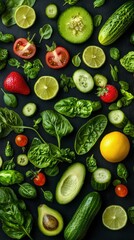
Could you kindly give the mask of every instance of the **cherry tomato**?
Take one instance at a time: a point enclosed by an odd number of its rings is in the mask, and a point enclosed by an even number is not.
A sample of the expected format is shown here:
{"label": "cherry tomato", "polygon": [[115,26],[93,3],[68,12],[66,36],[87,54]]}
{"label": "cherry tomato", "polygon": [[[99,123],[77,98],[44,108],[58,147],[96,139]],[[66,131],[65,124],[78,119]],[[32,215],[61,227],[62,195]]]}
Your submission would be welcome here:
{"label": "cherry tomato", "polygon": [[34,43],[25,38],[20,38],[16,40],[13,46],[13,50],[16,55],[20,57],[25,59],[29,59],[31,58],[35,55],[36,51],[36,47]]}
{"label": "cherry tomato", "polygon": [[57,69],[65,67],[69,61],[70,57],[68,52],[64,47],[58,46],[60,47],[56,47],[54,50],[50,51],[47,52],[45,58],[47,64],[50,68]]}
{"label": "cherry tomato", "polygon": [[37,173],[35,177],[33,179],[34,184],[38,186],[43,186],[46,182],[46,177],[43,173],[39,172],[40,173]]}
{"label": "cherry tomato", "polygon": [[117,99],[118,95],[118,91],[115,86],[108,84],[103,88],[99,88],[98,95],[103,102],[109,103],[113,102]]}
{"label": "cherry tomato", "polygon": [[123,184],[118,184],[117,186],[116,184],[115,191],[116,195],[120,197],[126,197],[128,193],[128,188]]}
{"label": "cherry tomato", "polygon": [[26,135],[20,134],[15,137],[15,142],[17,146],[21,147],[25,147],[27,145],[28,141],[28,137]]}

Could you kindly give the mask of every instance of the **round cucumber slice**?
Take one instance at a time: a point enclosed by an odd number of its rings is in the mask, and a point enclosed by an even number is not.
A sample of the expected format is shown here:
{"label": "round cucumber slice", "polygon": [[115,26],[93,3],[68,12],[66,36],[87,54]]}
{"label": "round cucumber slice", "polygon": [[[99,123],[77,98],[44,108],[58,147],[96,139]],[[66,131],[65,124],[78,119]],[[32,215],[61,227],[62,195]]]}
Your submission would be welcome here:
{"label": "round cucumber slice", "polygon": [[95,85],[99,87],[105,87],[108,81],[106,77],[104,75],[100,74],[95,74],[94,79]]}
{"label": "round cucumber slice", "polygon": [[63,11],[59,17],[58,22],[58,30],[61,36],[66,40],[72,43],[78,44],[81,43],[85,42],[92,34],[93,30],[93,22],[91,14],[86,10],[82,7],[78,6],[73,6],[69,8],[67,8],[64,12]]}
{"label": "round cucumber slice", "polygon": [[28,103],[23,107],[22,112],[24,115],[25,116],[29,117],[33,116],[37,109],[37,107],[35,103],[31,102],[29,103]]}
{"label": "round cucumber slice", "polygon": [[45,10],[46,16],[51,19],[56,18],[58,14],[58,9],[56,4],[55,4],[49,3],[51,4],[48,4]]}
{"label": "round cucumber slice", "polygon": [[119,128],[121,128],[125,127],[126,123],[127,125],[128,120],[126,116],[123,111],[119,109],[120,110],[113,110],[109,112],[108,117],[108,118],[110,122],[111,123],[115,126]]}
{"label": "round cucumber slice", "polygon": [[26,154],[19,154],[17,157],[17,164],[21,166],[26,166],[27,165],[29,161],[28,162],[28,158]]}
{"label": "round cucumber slice", "polygon": [[98,191],[102,191],[108,188],[109,185],[111,181],[111,173],[108,169],[104,168],[98,168],[92,173],[91,180],[91,185],[93,189]]}
{"label": "round cucumber slice", "polygon": [[93,78],[86,70],[82,69],[79,69],[75,71],[73,75],[73,80],[76,86],[79,91],[85,93],[89,92],[93,89],[94,85],[94,81]]}

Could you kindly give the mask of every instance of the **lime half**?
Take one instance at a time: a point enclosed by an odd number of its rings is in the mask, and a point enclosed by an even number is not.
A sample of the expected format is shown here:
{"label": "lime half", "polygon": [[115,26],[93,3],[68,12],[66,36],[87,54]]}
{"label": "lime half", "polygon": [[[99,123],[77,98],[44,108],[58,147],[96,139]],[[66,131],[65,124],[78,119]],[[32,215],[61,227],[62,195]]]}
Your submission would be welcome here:
{"label": "lime half", "polygon": [[16,24],[21,28],[26,29],[32,26],[34,23],[36,19],[36,15],[35,10],[31,7],[27,5],[22,5],[20,6],[16,9],[14,17],[15,19]]}
{"label": "lime half", "polygon": [[35,83],[34,87],[34,91],[37,96],[38,97],[43,100],[48,100],[53,98],[57,95],[59,88],[59,84],[57,80],[54,77],[50,76],[41,76]]}
{"label": "lime half", "polygon": [[111,205],[107,207],[104,211],[102,215],[102,221],[105,227],[106,227],[112,230],[118,230],[122,228],[126,225],[127,221],[128,217],[127,219],[127,214],[124,208],[119,205]]}
{"label": "lime half", "polygon": [[106,59],[106,56],[102,48],[101,48],[97,46],[89,46],[85,48],[82,55],[83,62],[89,67],[94,68],[100,68],[104,63]]}

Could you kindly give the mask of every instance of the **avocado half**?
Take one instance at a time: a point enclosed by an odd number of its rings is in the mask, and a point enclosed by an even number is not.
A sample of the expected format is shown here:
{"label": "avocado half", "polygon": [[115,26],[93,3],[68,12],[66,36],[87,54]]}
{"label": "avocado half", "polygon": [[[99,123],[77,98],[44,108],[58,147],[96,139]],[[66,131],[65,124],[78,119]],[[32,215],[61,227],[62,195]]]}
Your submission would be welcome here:
{"label": "avocado half", "polygon": [[58,211],[49,207],[45,204],[42,204],[38,206],[38,226],[41,232],[45,235],[49,236],[53,236],[57,235],[62,231],[64,224],[62,216]]}
{"label": "avocado half", "polygon": [[72,201],[77,195],[81,189],[85,179],[86,174],[86,170],[85,166],[81,163],[77,162],[68,167],[66,171],[64,172],[59,181],[56,187],[56,199],[59,204],[66,204]]}

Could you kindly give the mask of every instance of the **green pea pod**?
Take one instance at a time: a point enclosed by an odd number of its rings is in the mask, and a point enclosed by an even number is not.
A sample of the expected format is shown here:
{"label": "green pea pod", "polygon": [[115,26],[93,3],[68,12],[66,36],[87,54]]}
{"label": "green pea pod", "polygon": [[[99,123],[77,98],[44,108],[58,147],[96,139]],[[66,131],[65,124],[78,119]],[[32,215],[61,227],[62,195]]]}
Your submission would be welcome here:
{"label": "green pea pod", "polygon": [[15,184],[19,184],[19,183],[23,182],[24,178],[23,174],[16,170],[1,170],[0,173],[0,184],[7,186],[10,185]]}

